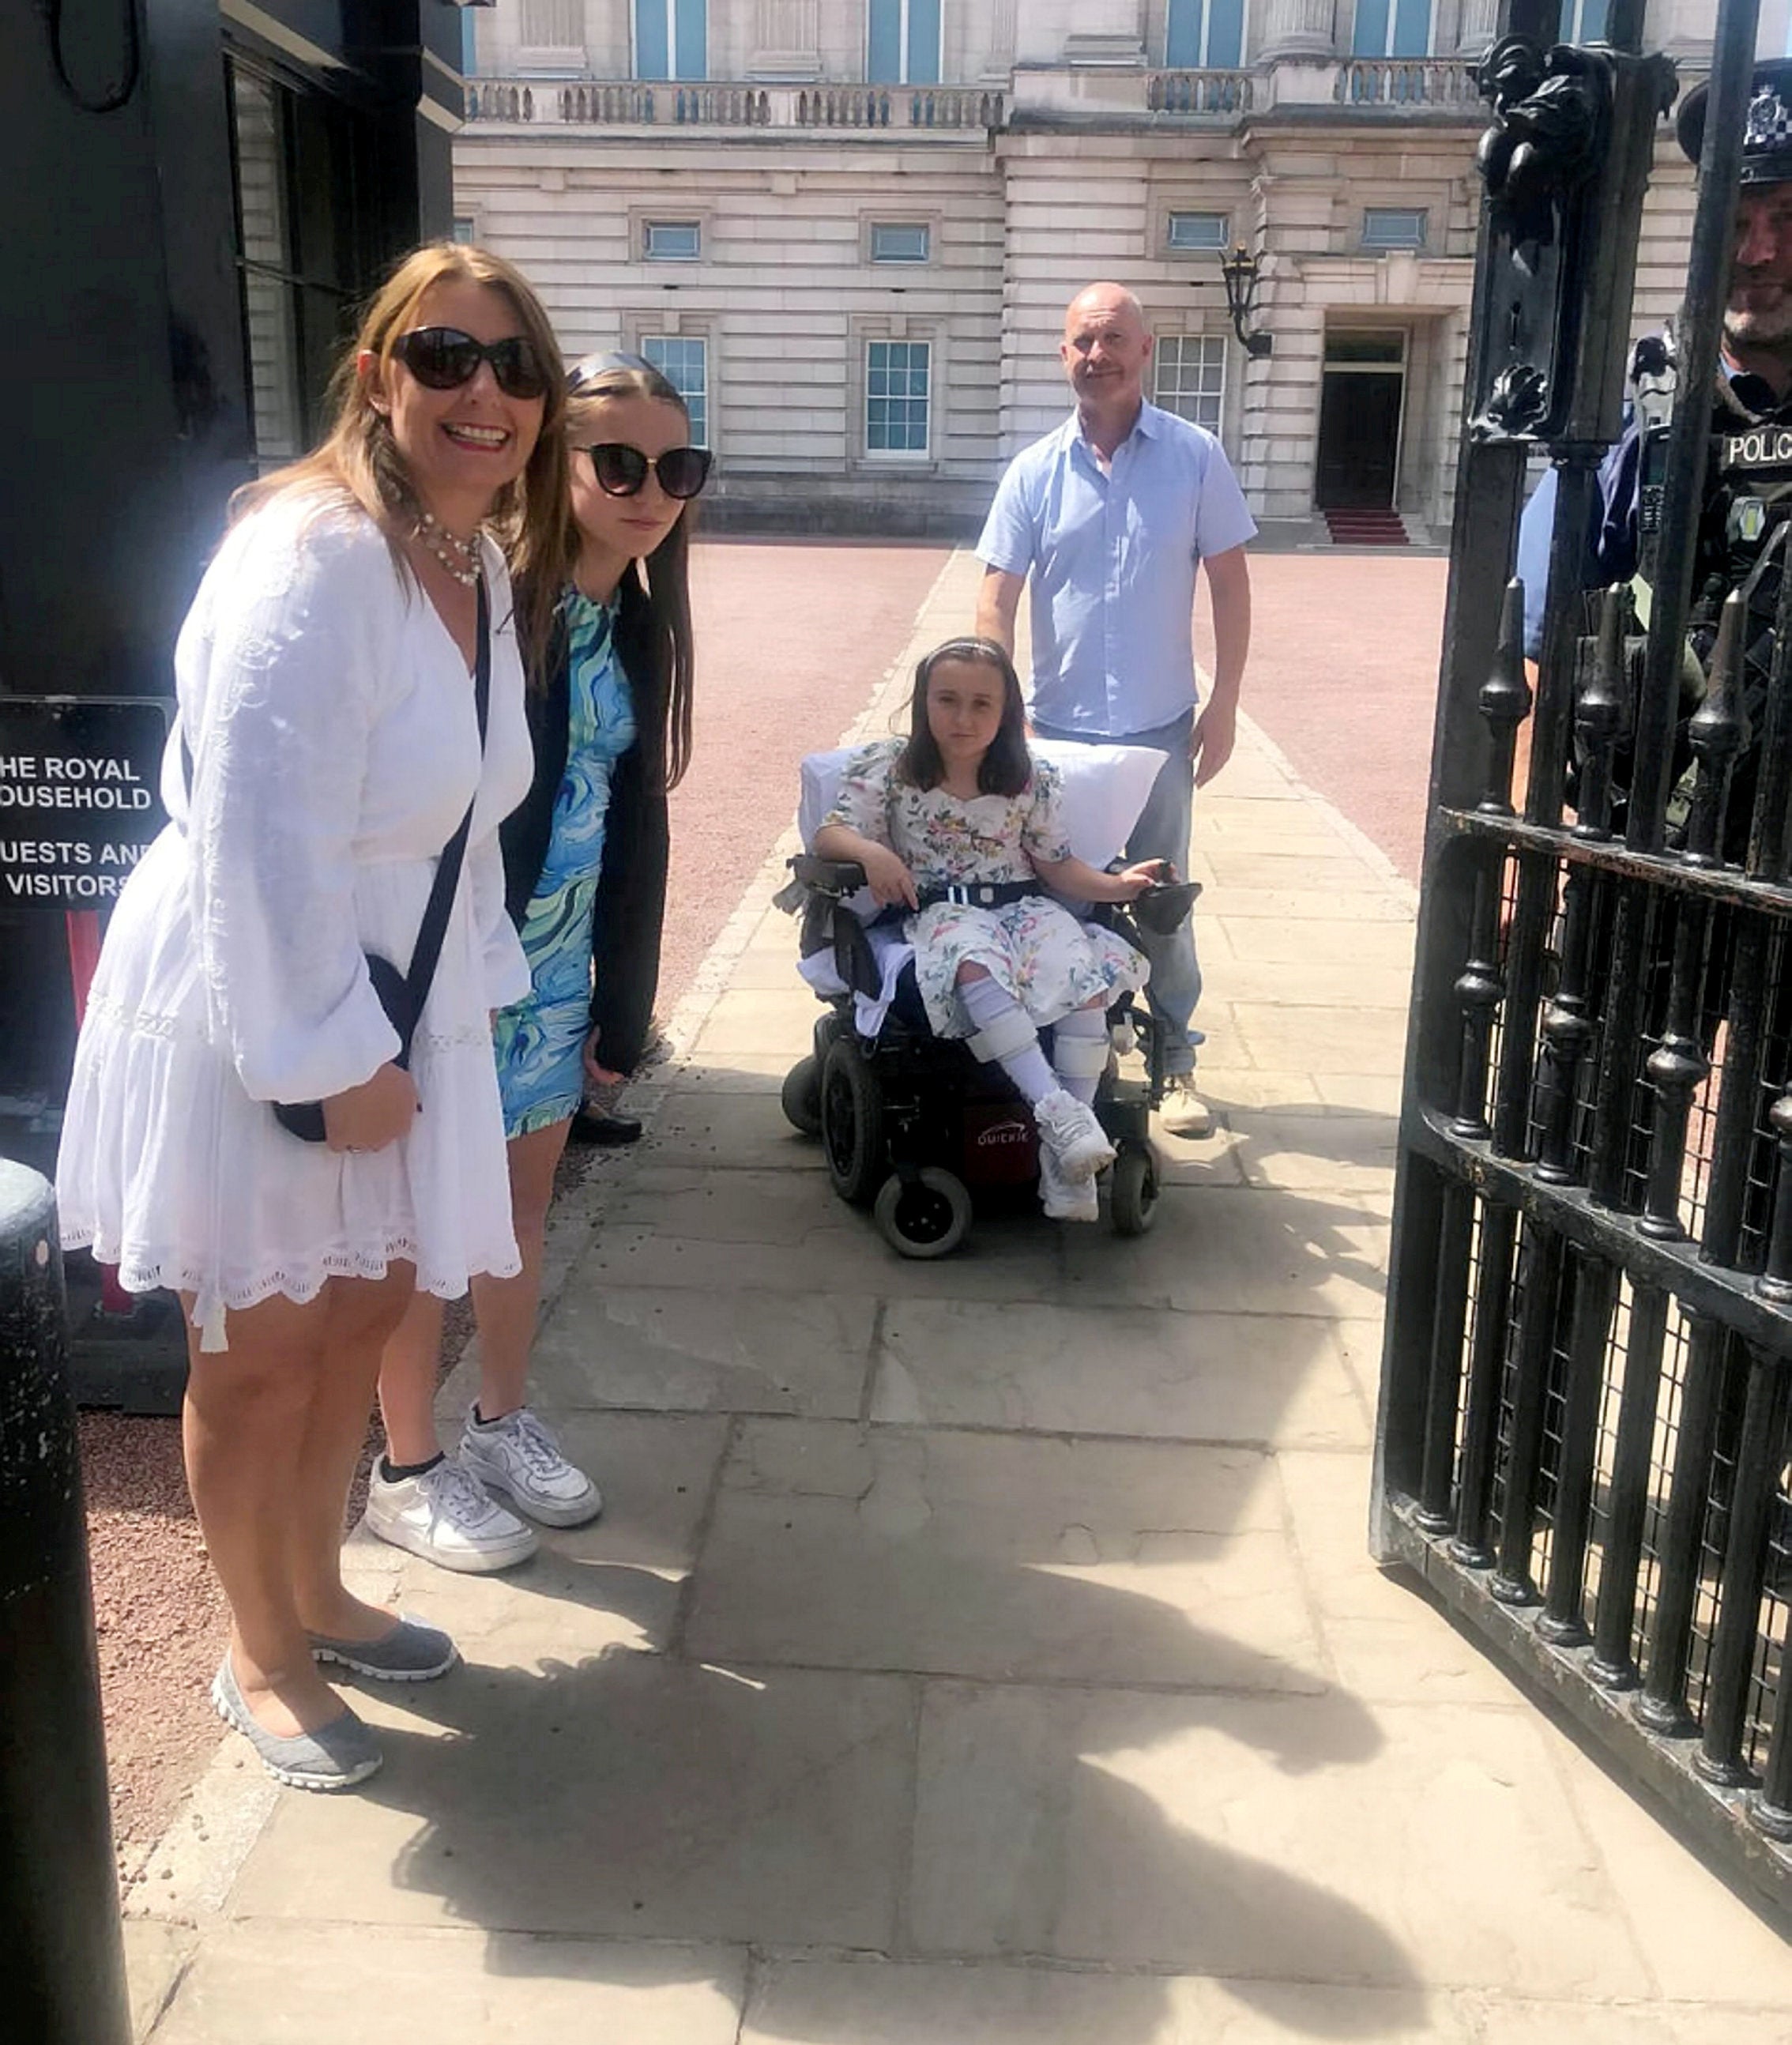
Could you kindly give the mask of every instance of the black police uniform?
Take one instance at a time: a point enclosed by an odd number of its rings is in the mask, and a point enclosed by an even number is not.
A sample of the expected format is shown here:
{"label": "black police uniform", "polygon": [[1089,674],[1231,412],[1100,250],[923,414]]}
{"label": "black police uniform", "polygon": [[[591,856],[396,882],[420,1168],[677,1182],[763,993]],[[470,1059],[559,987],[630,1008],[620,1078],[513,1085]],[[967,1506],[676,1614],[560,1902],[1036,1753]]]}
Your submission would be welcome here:
{"label": "black police uniform", "polygon": [[[1732,590],[1743,592],[1749,608],[1744,663],[1744,708],[1752,734],[1759,734],[1781,576],[1792,532],[1792,393],[1782,400],[1762,378],[1720,364],[1715,383],[1686,638],[1698,664],[1689,662],[1667,826],[1671,844],[1684,830],[1694,762],[1685,728],[1698,703],[1723,603]],[[1601,467],[1597,502],[1588,536],[1581,584],[1590,592],[1622,582],[1633,587],[1639,624],[1646,628],[1658,568],[1654,555],[1677,370],[1671,329],[1640,341],[1632,360],[1633,402],[1624,433]],[[1792,182],[1792,60],[1758,64],[1744,136],[1740,182],[1747,187]],[[1535,658],[1540,641],[1555,490],[1553,472],[1527,506],[1519,540],[1518,572],[1526,584],[1526,650]],[[1746,849],[1755,781],[1755,757],[1750,753],[1739,761],[1726,816],[1724,853],[1738,862]],[[1695,164],[1702,145],[1708,91],[1702,83],[1688,94],[1677,121],[1677,139]],[[1614,827],[1622,830],[1626,761],[1617,760]],[[1590,637],[1596,626],[1590,600],[1584,626]]]}

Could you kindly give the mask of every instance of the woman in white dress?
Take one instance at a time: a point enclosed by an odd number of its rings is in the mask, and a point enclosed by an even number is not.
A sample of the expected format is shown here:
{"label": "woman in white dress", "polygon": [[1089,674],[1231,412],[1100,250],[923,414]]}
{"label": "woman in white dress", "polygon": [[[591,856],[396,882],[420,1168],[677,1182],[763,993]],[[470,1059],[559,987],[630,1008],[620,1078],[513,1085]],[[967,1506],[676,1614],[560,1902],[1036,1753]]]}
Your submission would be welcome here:
{"label": "woman in white dress", "polygon": [[[133,875],[111,920],[76,1053],[57,1180],[64,1239],[118,1266],[125,1288],[180,1292],[191,1361],[183,1424],[190,1488],[233,1622],[213,1700],[279,1779],[313,1789],[345,1788],[380,1765],[372,1734],[324,1680],[319,1662],[403,1681],[443,1673],[457,1657],[446,1635],[351,1597],[339,1572],[343,1512],[383,1343],[414,1288],[457,1296],[474,1274],[518,1271],[488,1015],[528,991],[529,972],[505,907],[496,829],[531,780],[517,631],[503,553],[483,529],[494,518],[530,529],[558,514],[567,490],[559,352],[539,302],[511,266],[479,250],[437,244],[408,256],[374,301],[336,383],[334,426],[313,456],[245,489],[184,623],[175,657],[179,711],[162,777],[171,822]],[[470,838],[408,1069],[365,963],[369,953],[407,969],[439,855],[472,804]],[[276,1121],[272,1103],[322,1102],[325,1142],[304,1142]],[[489,621],[489,714],[483,755],[474,702],[481,594]]]}

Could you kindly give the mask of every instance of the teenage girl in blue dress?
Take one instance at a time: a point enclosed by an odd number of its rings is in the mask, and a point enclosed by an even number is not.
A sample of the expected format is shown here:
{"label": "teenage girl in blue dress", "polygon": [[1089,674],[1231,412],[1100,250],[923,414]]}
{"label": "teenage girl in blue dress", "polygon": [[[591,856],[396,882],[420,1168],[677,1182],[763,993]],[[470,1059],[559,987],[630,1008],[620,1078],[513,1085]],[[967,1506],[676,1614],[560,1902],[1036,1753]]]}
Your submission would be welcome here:
{"label": "teenage girl in blue dress", "polygon": [[439,1307],[420,1299],[387,1346],[379,1388],[387,1446],[371,1478],[367,1519],[376,1535],[446,1567],[475,1573],[504,1569],[534,1552],[532,1521],[561,1527],[583,1524],[601,1510],[599,1492],[526,1403],[526,1379],[539,1303],[545,1223],[557,1164],[587,1086],[612,1084],[638,1061],[649,1030],[668,857],[665,793],[684,772],[691,748],[692,643],[687,568],[692,502],[707,476],[708,451],[690,445],[688,412],[671,382],[638,356],[589,356],[569,373],[570,486],[568,515],[552,546],[514,564],[520,589],[558,587],[564,594],[533,660],[529,708],[536,757],[531,794],[503,828],[507,900],[532,972],[530,996],[498,1015],[494,1029],[521,1274],[473,1284],[481,1365],[479,1394],[453,1455],[441,1452],[434,1415],[442,1318]]}

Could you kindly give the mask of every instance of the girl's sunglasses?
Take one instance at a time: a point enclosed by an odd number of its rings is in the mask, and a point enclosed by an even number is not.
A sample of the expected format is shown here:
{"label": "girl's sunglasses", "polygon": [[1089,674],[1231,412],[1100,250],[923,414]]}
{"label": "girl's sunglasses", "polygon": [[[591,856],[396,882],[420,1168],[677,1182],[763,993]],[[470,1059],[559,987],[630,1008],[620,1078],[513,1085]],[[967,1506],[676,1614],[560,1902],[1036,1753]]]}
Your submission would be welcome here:
{"label": "girl's sunglasses", "polygon": [[711,449],[689,445],[674,447],[653,458],[626,443],[603,443],[588,448],[597,483],[605,494],[619,497],[633,496],[642,489],[649,471],[654,473],[665,495],[676,501],[694,498],[703,488],[711,464]]}
{"label": "girl's sunglasses", "polygon": [[530,399],[544,397],[549,387],[547,377],[526,337],[514,335],[488,345],[452,327],[434,326],[414,329],[401,336],[394,345],[393,354],[419,383],[433,390],[446,391],[461,387],[473,379],[482,362],[489,362],[499,390],[512,399]]}

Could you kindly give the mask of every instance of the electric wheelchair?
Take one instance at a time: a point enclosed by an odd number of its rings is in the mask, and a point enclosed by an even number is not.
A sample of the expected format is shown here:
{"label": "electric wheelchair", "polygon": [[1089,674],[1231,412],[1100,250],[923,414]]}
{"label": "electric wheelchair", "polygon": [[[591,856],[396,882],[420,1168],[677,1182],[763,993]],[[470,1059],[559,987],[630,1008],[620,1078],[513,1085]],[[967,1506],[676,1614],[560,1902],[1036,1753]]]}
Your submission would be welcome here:
{"label": "electric wheelchair", "polygon": [[[810,1051],[787,1074],[780,1094],[784,1115],[800,1133],[819,1138],[832,1187],[849,1204],[870,1209],[879,1232],[898,1254],[914,1259],[943,1257],[965,1241],[977,1201],[1020,1200],[1038,1186],[1039,1146],[1031,1111],[999,1065],[978,1062],[963,1041],[938,1038],[927,1023],[899,911],[878,911],[865,890],[863,868],[803,853],[788,861],[794,878],[777,899],[799,919],[799,969],[823,1003]],[[1093,1108],[1117,1155],[1102,1175],[1114,1232],[1137,1236],[1151,1227],[1158,1207],[1160,1174],[1148,1127],[1166,1084],[1161,1034],[1143,999],[1124,992],[1108,1012],[1110,1053]],[[1079,906],[1078,914],[1138,945],[1139,928],[1167,934],[1188,915],[1199,884],[1177,880],[1155,888],[1130,905]],[[804,841],[826,815],[844,752],[804,761]],[[1123,777],[1138,795],[1127,811],[1129,828],[1158,762],[1153,753]],[[1111,861],[1125,838],[1123,828],[1098,863]],[[1109,747],[1106,753],[1139,755],[1139,749]],[[1096,850],[1115,834],[1096,830]]]}

